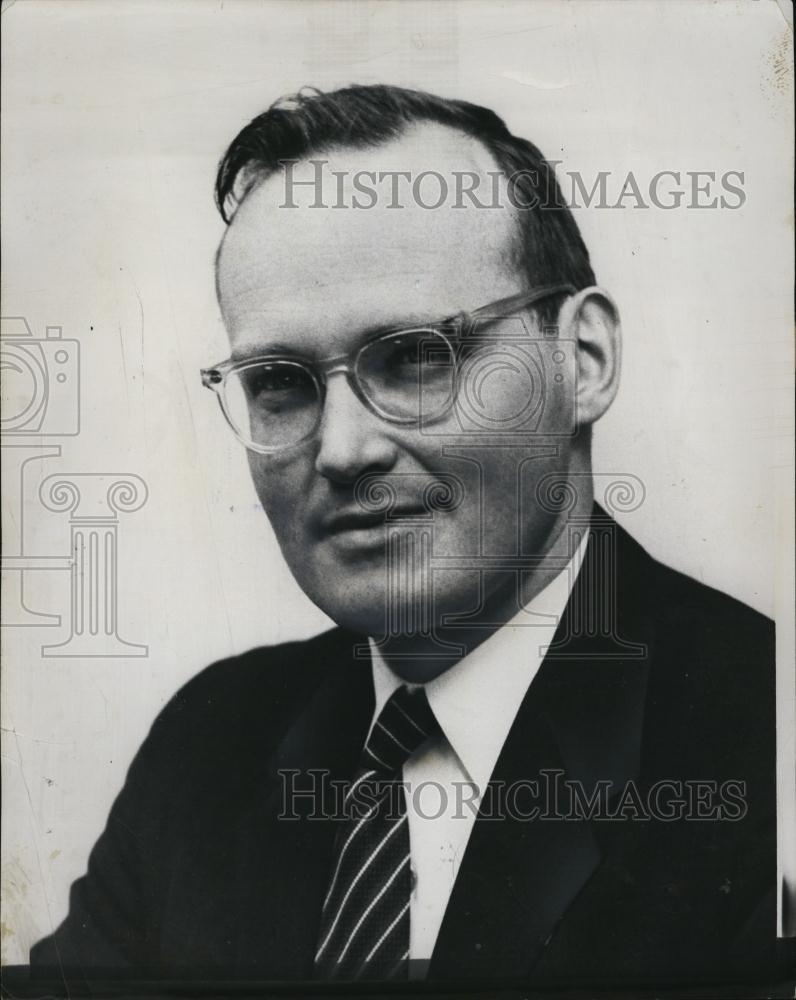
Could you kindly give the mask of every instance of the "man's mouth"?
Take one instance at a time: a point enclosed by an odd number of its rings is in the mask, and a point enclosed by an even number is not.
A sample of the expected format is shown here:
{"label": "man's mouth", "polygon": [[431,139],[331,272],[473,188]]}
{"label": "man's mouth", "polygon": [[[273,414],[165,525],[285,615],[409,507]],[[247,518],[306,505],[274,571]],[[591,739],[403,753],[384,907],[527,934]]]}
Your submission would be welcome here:
{"label": "man's mouth", "polygon": [[362,547],[383,544],[386,537],[386,528],[388,524],[398,525],[404,520],[428,517],[428,512],[420,506],[408,506],[399,508],[394,508],[387,512],[374,512],[359,510],[338,512],[324,517],[321,523],[322,534],[346,546]]}

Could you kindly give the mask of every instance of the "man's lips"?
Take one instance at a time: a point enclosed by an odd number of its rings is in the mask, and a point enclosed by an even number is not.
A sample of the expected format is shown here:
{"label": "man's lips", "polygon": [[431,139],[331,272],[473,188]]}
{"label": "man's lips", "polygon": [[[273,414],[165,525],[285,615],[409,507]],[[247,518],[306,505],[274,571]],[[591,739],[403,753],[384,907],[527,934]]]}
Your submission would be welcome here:
{"label": "man's lips", "polygon": [[428,511],[422,506],[405,506],[400,507],[391,507],[388,511],[372,512],[359,509],[355,510],[345,510],[323,517],[320,522],[321,533],[328,535],[335,535],[351,532],[363,531],[381,527],[388,523],[412,517],[428,517]]}

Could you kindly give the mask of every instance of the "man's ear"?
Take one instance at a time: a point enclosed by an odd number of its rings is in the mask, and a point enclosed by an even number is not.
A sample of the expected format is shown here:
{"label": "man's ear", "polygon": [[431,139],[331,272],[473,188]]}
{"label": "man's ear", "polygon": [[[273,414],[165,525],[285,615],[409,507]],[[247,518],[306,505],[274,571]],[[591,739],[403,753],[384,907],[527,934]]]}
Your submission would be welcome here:
{"label": "man's ear", "polygon": [[575,340],[578,360],[576,396],[578,427],[594,424],[607,410],[617,393],[621,363],[621,327],[617,308],[609,295],[602,289],[592,286],[578,292],[563,304],[559,318],[561,336]]}

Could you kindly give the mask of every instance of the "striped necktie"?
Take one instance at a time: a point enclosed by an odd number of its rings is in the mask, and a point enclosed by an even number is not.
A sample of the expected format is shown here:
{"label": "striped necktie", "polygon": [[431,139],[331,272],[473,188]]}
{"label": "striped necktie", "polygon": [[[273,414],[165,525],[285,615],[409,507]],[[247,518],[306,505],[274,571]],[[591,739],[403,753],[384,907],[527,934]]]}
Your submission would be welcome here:
{"label": "striped necktie", "polygon": [[336,837],[330,883],[323,906],[315,965],[317,979],[381,979],[406,978],[408,971],[411,877],[409,836],[404,795],[400,784],[404,763],[425,740],[440,731],[423,689],[408,690],[404,685],[395,691],[380,713],[367,740],[356,775],[346,795],[346,816]]}

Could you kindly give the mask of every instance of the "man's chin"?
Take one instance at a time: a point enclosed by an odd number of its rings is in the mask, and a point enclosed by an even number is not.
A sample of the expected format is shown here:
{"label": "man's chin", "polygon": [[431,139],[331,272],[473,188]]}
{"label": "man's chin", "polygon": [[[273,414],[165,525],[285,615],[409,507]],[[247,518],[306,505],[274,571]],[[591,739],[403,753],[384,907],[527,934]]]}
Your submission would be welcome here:
{"label": "man's chin", "polygon": [[350,566],[338,561],[334,564],[320,562],[313,567],[314,572],[308,577],[305,566],[294,569],[294,574],[303,591],[316,606],[341,627],[364,636],[378,636],[386,634],[388,619],[388,591],[384,560],[379,560],[378,565],[358,563]]}
{"label": "man's chin", "polygon": [[396,588],[388,586],[383,566],[380,571],[364,568],[354,573],[347,573],[344,567],[338,566],[334,574],[319,581],[308,582],[303,587],[308,597],[327,615],[340,626],[358,634],[377,638],[415,632],[423,628],[423,623],[430,621],[431,607],[424,607],[424,595],[419,592],[396,592]]}
{"label": "man's chin", "polygon": [[373,595],[360,599],[351,595],[335,600],[325,594],[320,599],[308,594],[315,604],[338,625],[345,629],[363,636],[378,638],[387,634],[389,617],[386,612],[384,599],[377,606]]}
{"label": "man's chin", "polygon": [[432,632],[432,622],[437,622],[437,632],[441,616],[471,615],[478,606],[480,598],[479,575],[470,571],[452,571],[432,590],[432,576],[427,567],[413,566],[400,561],[391,569],[385,551],[371,550],[348,559],[340,557],[338,552],[319,545],[312,561],[289,561],[295,577],[310,600],[339,625],[358,634],[379,638],[415,637]]}

